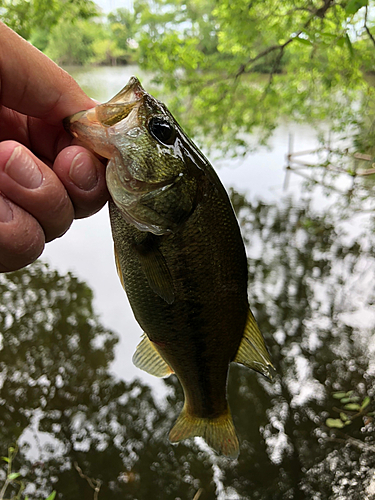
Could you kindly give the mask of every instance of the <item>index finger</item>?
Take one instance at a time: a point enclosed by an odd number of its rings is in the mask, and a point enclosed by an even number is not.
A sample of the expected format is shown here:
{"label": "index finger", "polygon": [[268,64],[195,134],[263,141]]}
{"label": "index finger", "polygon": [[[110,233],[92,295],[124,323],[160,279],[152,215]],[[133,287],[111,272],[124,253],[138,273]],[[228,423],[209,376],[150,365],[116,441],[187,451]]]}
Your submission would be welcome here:
{"label": "index finger", "polygon": [[43,119],[52,125],[56,124],[69,115],[81,110],[93,107],[95,103],[85,94],[72,77],[37,49],[1,22],[0,23],[0,104],[24,114]]}

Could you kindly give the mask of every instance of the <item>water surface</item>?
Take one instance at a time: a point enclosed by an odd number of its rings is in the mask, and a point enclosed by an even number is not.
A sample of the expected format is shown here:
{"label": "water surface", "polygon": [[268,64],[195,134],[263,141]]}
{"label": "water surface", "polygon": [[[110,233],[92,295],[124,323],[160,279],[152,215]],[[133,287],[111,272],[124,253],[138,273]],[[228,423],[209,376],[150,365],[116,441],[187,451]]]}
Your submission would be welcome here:
{"label": "water surface", "polygon": [[[171,447],[166,436],[181,408],[182,392],[176,378],[158,381],[132,366],[131,358],[141,334],[115,272],[107,209],[85,221],[76,221],[66,236],[47,245],[43,261],[18,272],[0,276],[0,453],[6,456],[8,447],[18,441],[19,448],[12,470],[21,472],[20,480],[33,500],[45,498],[54,489],[60,499],[172,499],[370,499],[375,497],[374,381],[375,369],[374,311],[375,291],[375,244],[371,219],[360,216],[346,218],[349,213],[326,199],[323,191],[307,193],[293,177],[288,192],[282,190],[289,132],[293,130],[295,151],[314,148],[317,144],[315,130],[310,127],[285,123],[278,128],[270,143],[271,151],[262,150],[237,161],[224,158],[217,162],[219,175],[231,193],[246,244],[249,260],[249,300],[270,350],[278,374],[273,382],[234,364],[229,377],[229,400],[241,443],[240,459],[232,461],[214,455],[200,439]],[[147,84],[149,79],[135,68],[75,69],[72,73],[91,96],[103,102],[116,93],[134,72]],[[0,471],[0,491],[6,474],[3,466]],[[17,492],[21,484],[7,491],[9,497]]]}

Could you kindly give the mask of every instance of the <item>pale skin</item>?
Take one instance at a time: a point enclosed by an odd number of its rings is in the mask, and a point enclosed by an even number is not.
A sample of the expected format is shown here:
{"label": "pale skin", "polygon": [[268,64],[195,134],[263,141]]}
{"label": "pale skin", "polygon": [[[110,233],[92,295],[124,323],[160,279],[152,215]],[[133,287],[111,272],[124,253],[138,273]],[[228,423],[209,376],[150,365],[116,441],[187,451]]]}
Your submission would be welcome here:
{"label": "pale skin", "polygon": [[43,251],[45,243],[61,236],[68,230],[74,218],[88,217],[98,211],[109,198],[105,182],[105,165],[85,148],[75,144],[71,137],[64,129],[62,123],[63,118],[84,109],[92,108],[96,103],[89,98],[69,75],[36,49],[0,22],[0,273],[17,270],[36,260]]}

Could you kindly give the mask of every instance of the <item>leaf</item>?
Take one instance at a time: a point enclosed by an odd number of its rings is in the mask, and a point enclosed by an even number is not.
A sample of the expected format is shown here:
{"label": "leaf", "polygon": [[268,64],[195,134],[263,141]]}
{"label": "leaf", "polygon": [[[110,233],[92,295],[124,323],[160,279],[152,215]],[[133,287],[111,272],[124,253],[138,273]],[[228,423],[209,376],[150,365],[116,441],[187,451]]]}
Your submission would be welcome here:
{"label": "leaf", "polygon": [[326,420],[326,425],[331,428],[343,428],[345,424],[343,423],[341,419],[337,419],[329,418],[327,419]]}
{"label": "leaf", "polygon": [[48,497],[46,500],[54,500],[56,495],[56,491],[53,491]]}
{"label": "leaf", "polygon": [[345,404],[346,403],[355,402],[360,400],[361,399],[357,396],[353,396],[349,397],[346,397],[341,399],[341,403]]}
{"label": "leaf", "polygon": [[337,393],[333,393],[333,398],[337,399],[341,399],[346,396],[346,393],[344,392],[335,392]]}
{"label": "leaf", "polygon": [[351,57],[353,58],[354,56],[354,50],[351,42],[349,37],[347,33],[346,32],[345,38],[345,42],[347,46]]}
{"label": "leaf", "polygon": [[353,15],[361,8],[368,5],[368,0],[349,0],[345,8],[346,13],[349,15]]}
{"label": "leaf", "polygon": [[19,473],[13,473],[9,474],[9,475],[7,479],[10,481],[12,481],[18,478],[21,474]]}
{"label": "leaf", "polygon": [[359,404],[353,403],[349,403],[344,406],[345,409],[355,411],[359,411],[361,408]]}
{"label": "leaf", "polygon": [[294,39],[298,41],[298,42],[302,44],[311,46],[312,44],[311,40],[305,38],[295,37]]}
{"label": "leaf", "polygon": [[318,34],[323,37],[326,37],[331,39],[335,39],[337,38],[337,34],[333,34],[331,33],[318,31],[317,34]]}
{"label": "leaf", "polygon": [[2,460],[8,463],[10,462],[10,459],[7,457],[1,457]]}
{"label": "leaf", "polygon": [[370,403],[370,397],[366,396],[363,401],[361,405],[360,410],[364,410]]}
{"label": "leaf", "polygon": [[340,412],[340,417],[343,422],[348,422],[346,421],[351,420],[349,418],[344,412]]}

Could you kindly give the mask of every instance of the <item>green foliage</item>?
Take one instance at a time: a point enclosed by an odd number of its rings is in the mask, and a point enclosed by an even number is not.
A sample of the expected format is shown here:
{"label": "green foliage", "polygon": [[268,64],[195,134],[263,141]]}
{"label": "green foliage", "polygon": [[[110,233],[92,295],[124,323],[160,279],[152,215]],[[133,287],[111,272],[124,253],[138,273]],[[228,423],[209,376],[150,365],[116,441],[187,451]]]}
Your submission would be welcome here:
{"label": "green foliage", "polygon": [[345,6],[345,10],[348,15],[352,15],[356,13],[359,9],[368,5],[369,1],[370,0],[349,0]]}
{"label": "green foliage", "polygon": [[[26,487],[24,479],[19,479],[23,475],[18,472],[12,472],[12,466],[15,458],[18,452],[18,446],[10,446],[8,449],[8,455],[5,457],[0,457],[0,459],[6,463],[5,480],[3,485],[0,484],[0,500],[5,500],[4,496],[8,489],[13,489],[16,493],[8,500],[20,500],[23,493]],[[53,491],[45,500],[54,500],[57,491]],[[26,494],[25,500],[30,499]]]}
{"label": "green foliage", "polygon": [[108,14],[108,23],[109,23],[113,38],[116,39],[119,47],[124,50],[129,50],[129,40],[134,39],[138,27],[137,24],[137,17],[135,13],[128,10],[124,8],[120,8],[115,11]]}
{"label": "green foliage", "polygon": [[137,18],[135,13],[123,8],[110,13],[106,23],[104,15],[99,22],[97,6],[90,0],[81,0],[77,1],[69,0],[60,1],[56,0],[33,0],[29,1],[19,0],[14,1],[0,0],[0,13],[5,23],[61,65],[105,64],[109,65],[124,64],[134,61],[137,57],[137,44],[134,39],[137,28]]}
{"label": "green foliage", "polygon": [[51,29],[63,18],[72,22],[77,19],[89,19],[97,15],[97,5],[91,0],[0,0],[0,12],[3,22],[4,22],[23,37],[33,42],[39,49],[44,50],[47,45]]}
{"label": "green foliage", "polygon": [[91,22],[84,20],[78,20],[72,23],[71,19],[61,18],[51,31],[45,53],[60,65],[82,65],[90,63],[116,65],[118,61],[123,63],[131,61],[134,56],[135,51],[125,43],[122,39],[115,36],[116,26],[114,31],[112,25]]}
{"label": "green foliage", "polygon": [[82,20],[78,20],[73,23],[68,19],[62,18],[51,30],[48,44],[45,50],[46,54],[57,63],[61,65],[66,65],[83,64],[89,61],[94,55],[92,44],[98,36],[98,28],[93,24]]}
{"label": "green foliage", "polygon": [[123,64],[133,62],[138,58],[137,44],[134,39],[135,34],[137,30],[137,19],[135,13],[124,8],[120,8],[109,14],[107,20],[105,27],[107,34],[106,42],[109,49],[106,53],[107,57],[100,58],[100,50],[94,45],[94,51],[96,54],[96,62],[117,64],[118,63]]}
{"label": "green foliage", "polygon": [[354,419],[361,417],[367,422],[371,422],[375,412],[373,411],[369,411],[369,406],[371,402],[371,398],[368,396],[362,397],[355,395],[352,390],[345,393],[339,391],[332,394],[333,398],[340,400],[342,408],[332,408],[340,414],[340,418],[327,418],[325,423],[330,428],[336,428],[340,429],[352,423]]}
{"label": "green foliage", "polygon": [[128,46],[124,48],[115,36],[111,25],[91,22],[86,20],[77,20],[74,22],[64,17],[53,27],[49,35],[48,43],[44,52],[56,62],[61,65],[107,64],[114,65],[131,61],[135,53],[134,49]]}
{"label": "green foliage", "polygon": [[186,0],[136,0],[132,11],[121,8],[93,23],[97,10],[92,0],[14,0],[0,0],[0,11],[6,23],[61,64],[124,64],[136,61],[153,73],[156,90],[163,99],[167,96],[170,109],[185,126],[189,134],[221,149],[230,149],[236,156],[249,150],[249,134],[256,132],[259,144],[264,144],[282,118],[318,124],[325,120],[334,130],[355,135],[353,143],[366,151],[374,144],[373,127],[369,120],[375,101],[372,83],[368,76],[375,68],[373,0],[346,0],[339,2],[328,0],[305,0],[278,2],[274,0],[257,0],[250,2],[243,0]]}
{"label": "green foliage", "polygon": [[368,88],[362,69],[365,64],[373,69],[375,62],[374,40],[365,28],[371,29],[373,24],[367,18],[367,5],[373,7],[373,2],[357,1],[340,2],[308,0],[279,2],[272,0],[259,0],[248,2],[244,0],[224,1],[204,0],[174,1],[158,0],[151,2],[140,0],[134,5],[141,18],[142,30],[139,35],[142,66],[156,73],[155,82],[163,84],[163,92],[174,96],[171,108],[188,127],[192,135],[210,137],[221,147],[234,144],[243,145],[243,136],[256,130],[265,141],[281,117],[312,122],[328,119],[334,128],[342,130],[358,116],[358,108],[353,105]]}

